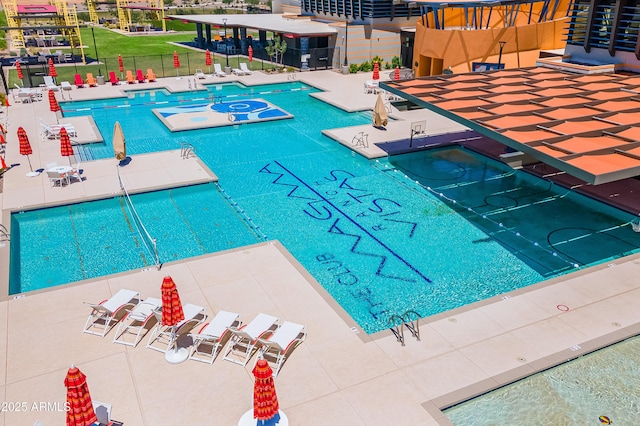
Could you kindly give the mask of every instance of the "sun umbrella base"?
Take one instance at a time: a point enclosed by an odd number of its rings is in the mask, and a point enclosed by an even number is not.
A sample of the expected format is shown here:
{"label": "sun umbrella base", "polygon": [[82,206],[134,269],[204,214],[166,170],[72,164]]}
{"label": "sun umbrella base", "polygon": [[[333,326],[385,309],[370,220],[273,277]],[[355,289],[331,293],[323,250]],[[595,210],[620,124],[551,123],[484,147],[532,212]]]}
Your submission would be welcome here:
{"label": "sun umbrella base", "polygon": [[166,351],[165,356],[167,362],[171,364],[178,364],[186,361],[189,355],[187,348],[178,348],[176,349],[170,349]]}
{"label": "sun umbrella base", "polygon": [[264,421],[259,421],[253,417],[253,409],[252,409],[243,414],[239,421],[238,426],[287,426],[289,425],[287,416],[285,415],[283,411],[279,410],[277,416],[270,420]]}
{"label": "sun umbrella base", "polygon": [[27,177],[32,177],[39,176],[40,173],[35,171],[32,171],[27,173],[26,174]]}

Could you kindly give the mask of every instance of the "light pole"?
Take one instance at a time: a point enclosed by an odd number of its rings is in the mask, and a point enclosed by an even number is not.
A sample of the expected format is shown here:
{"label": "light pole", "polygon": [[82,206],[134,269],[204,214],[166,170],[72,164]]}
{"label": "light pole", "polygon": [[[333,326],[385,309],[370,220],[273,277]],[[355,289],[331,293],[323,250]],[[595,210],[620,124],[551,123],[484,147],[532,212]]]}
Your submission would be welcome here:
{"label": "light pole", "polygon": [[344,62],[344,66],[347,67],[349,66],[347,56],[348,36],[348,25],[349,23],[348,18],[345,18],[345,49]]}
{"label": "light pole", "polygon": [[[94,29],[95,28],[91,27],[92,36],[93,40],[94,48],[96,56],[96,61],[99,64],[98,54],[96,42],[95,40]],[[100,67],[98,70],[98,75],[102,75],[101,72]]]}
{"label": "light pole", "polygon": [[498,63],[498,67],[500,70],[501,60],[502,56],[503,48],[506,43],[505,41],[499,41],[499,54]]}
{"label": "light pole", "polygon": [[228,69],[229,65],[228,52],[227,39],[226,26],[227,18],[223,18],[224,30],[224,42],[225,48],[226,62],[226,66]]}

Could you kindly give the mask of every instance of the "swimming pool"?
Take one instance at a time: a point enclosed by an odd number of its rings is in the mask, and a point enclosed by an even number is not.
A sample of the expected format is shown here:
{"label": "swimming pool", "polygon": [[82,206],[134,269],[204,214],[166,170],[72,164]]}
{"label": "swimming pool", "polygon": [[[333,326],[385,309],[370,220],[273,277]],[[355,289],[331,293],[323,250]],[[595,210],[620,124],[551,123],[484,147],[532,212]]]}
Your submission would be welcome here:
{"label": "swimming pool", "polygon": [[607,418],[613,425],[635,425],[640,417],[640,373],[636,367],[640,362],[640,337],[634,337],[542,372],[455,406],[444,411],[446,415],[455,426],[471,425],[476,426],[503,424],[526,425],[590,425],[607,424]]}
{"label": "swimming pool", "polygon": [[[201,102],[202,93],[172,95],[162,91],[145,91],[130,95],[127,99],[64,103],[65,116],[91,114],[107,141],[90,147],[93,158],[112,157],[111,136],[114,121],[119,120],[126,135],[128,153],[135,154],[179,148],[181,142],[191,142],[200,158],[219,176],[219,183],[268,238],[279,240],[368,334],[387,328],[389,317],[413,310],[425,317],[525,286],[588,265],[635,252],[640,244],[640,236],[630,230],[632,216],[460,148],[429,150],[371,162],[322,135],[322,129],[370,123],[370,113],[345,113],[308,95],[316,89],[297,83],[249,88],[236,84],[215,84],[208,91],[223,99],[260,97],[294,115],[294,119],[171,133],[151,114],[152,105]],[[30,237],[20,241],[17,259],[43,254],[30,241],[40,239],[36,230],[19,233]],[[163,242],[162,236],[182,231],[167,221],[162,224],[158,246],[170,253],[177,253],[170,238]],[[12,288],[24,291],[19,280],[38,281],[22,270],[19,277],[12,273]],[[206,247],[196,253],[218,251],[217,247]],[[145,224],[154,214],[140,213]],[[62,283],[79,279],[61,275]],[[72,263],[59,271],[78,269]],[[206,241],[213,236],[204,234],[198,241]],[[148,197],[166,197],[161,191]],[[227,225],[245,227],[243,221]],[[100,257],[100,251],[83,255]],[[160,261],[177,260],[178,255]],[[577,219],[574,211],[583,212]]]}

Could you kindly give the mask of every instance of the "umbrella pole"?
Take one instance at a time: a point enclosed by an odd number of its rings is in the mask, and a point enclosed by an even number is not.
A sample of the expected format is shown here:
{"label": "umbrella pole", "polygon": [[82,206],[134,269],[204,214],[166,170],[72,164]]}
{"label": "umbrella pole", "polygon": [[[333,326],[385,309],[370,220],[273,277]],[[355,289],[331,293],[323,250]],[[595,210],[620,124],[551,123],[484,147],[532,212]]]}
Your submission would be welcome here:
{"label": "umbrella pole", "polygon": [[177,341],[176,330],[176,326],[174,325],[171,332],[171,343],[175,343],[175,344],[173,349],[168,348],[165,353],[165,357],[166,361],[172,364],[177,364],[186,361],[189,355],[187,348],[178,348]]}
{"label": "umbrella pole", "polygon": [[29,156],[27,154],[28,164],[29,162],[30,171],[33,173],[32,165],[31,165]]}

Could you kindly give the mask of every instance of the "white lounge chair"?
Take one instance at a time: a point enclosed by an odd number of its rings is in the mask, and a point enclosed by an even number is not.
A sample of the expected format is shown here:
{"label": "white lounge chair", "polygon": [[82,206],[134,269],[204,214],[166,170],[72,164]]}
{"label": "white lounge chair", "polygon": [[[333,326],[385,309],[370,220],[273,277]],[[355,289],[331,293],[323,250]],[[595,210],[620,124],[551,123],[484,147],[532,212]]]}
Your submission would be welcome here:
{"label": "white lounge chair", "polygon": [[[148,331],[150,327],[155,319],[154,311],[161,309],[162,305],[162,300],[155,298],[148,298],[143,301],[131,309],[119,323],[112,342],[135,347]],[[133,341],[127,340],[129,335],[134,335]]]}
{"label": "white lounge chair", "polygon": [[257,338],[261,346],[260,351],[261,356],[270,363],[273,371],[273,377],[276,377],[281,367],[289,355],[299,344],[305,340],[306,336],[306,326],[291,322],[285,321],[268,339]]}
{"label": "white lounge chair", "polygon": [[239,327],[241,323],[239,314],[225,311],[219,311],[211,322],[202,327],[197,333],[189,334],[193,341],[193,348],[189,358],[195,360],[212,364],[216,357],[219,349],[223,346],[231,335],[227,328],[232,327]]}
{"label": "white lounge chair", "polygon": [[249,70],[246,63],[240,63],[240,70],[246,75],[251,75],[253,71]]}
{"label": "white lounge chair", "polygon": [[64,127],[69,135],[69,136],[73,137],[77,137],[77,133],[74,126],[69,123],[53,124],[49,124],[40,118],[40,124],[43,128],[43,138],[52,139],[59,138],[60,130]]}
{"label": "white lounge chair", "polygon": [[97,304],[86,303],[93,309],[85,323],[83,330],[84,333],[92,334],[104,337],[111,328],[119,319],[118,317],[125,314],[127,310],[138,304],[140,300],[140,294],[136,291],[121,289],[112,297]]}
{"label": "white lounge chair", "polygon": [[168,350],[175,344],[179,335],[187,333],[198,324],[202,322],[206,319],[205,309],[206,308],[188,303],[183,306],[184,319],[175,326],[175,335],[173,332],[173,326],[162,326],[162,314],[160,310],[153,311],[157,321],[156,325],[151,334],[146,347],[157,351],[164,352]]}
{"label": "white lounge chair", "polygon": [[239,76],[244,75],[244,73],[241,69],[237,68],[233,68],[232,71],[232,73]]}
{"label": "white lounge chair", "polygon": [[44,76],[43,79],[44,79],[44,83],[47,89],[47,90],[51,90],[58,91],[59,88],[55,83],[52,76]]}
{"label": "white lounge chair", "polygon": [[214,65],[214,74],[219,77],[224,77],[227,75],[223,70],[222,72],[221,65],[217,63],[215,64]]}
{"label": "white lounge chair", "polygon": [[271,333],[277,329],[279,318],[262,313],[260,313],[248,324],[238,328],[229,326],[228,330],[232,333],[231,340],[225,352],[224,359],[241,365],[245,367],[253,353],[259,338],[266,337]]}
{"label": "white lounge chair", "polygon": [[202,69],[196,69],[194,74],[195,78],[200,79],[205,79],[206,77],[207,76],[203,73]]}
{"label": "white lounge chair", "polygon": [[55,171],[47,171],[47,176],[51,184],[51,186],[58,186],[63,187],[64,183],[69,184],[69,178],[67,174],[68,173],[62,173]]}
{"label": "white lounge chair", "polygon": [[67,91],[71,91],[73,86],[67,81],[62,81],[60,85],[63,90]]}

